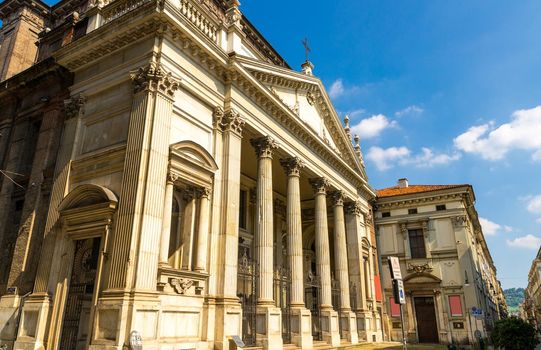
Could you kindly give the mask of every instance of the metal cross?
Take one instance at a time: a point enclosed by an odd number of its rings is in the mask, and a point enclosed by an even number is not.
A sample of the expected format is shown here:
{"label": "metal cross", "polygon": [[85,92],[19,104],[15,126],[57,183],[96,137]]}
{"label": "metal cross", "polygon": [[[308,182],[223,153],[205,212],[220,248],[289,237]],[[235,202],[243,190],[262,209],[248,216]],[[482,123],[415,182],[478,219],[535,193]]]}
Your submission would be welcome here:
{"label": "metal cross", "polygon": [[305,37],[302,43],[305,49],[306,60],[308,63],[309,59],[309,53],[311,52],[311,48],[309,47],[309,43],[307,38]]}

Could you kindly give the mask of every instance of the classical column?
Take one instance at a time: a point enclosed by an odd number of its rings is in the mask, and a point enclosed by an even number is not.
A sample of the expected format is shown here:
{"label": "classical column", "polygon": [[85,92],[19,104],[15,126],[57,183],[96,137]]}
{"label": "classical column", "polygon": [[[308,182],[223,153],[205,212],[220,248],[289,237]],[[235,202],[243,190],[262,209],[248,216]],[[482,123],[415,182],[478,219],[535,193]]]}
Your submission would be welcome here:
{"label": "classical column", "polygon": [[251,144],[255,149],[258,160],[257,191],[256,200],[256,214],[255,243],[258,265],[257,264],[258,275],[256,292],[257,296],[257,333],[262,335],[258,343],[266,349],[282,348],[281,330],[281,310],[275,307],[273,296],[273,272],[274,268],[273,259],[274,236],[273,229],[273,208],[272,159],[272,151],[277,148],[277,144],[269,135],[251,140]]}
{"label": "classical column", "polygon": [[[242,333],[242,310],[237,295],[237,284],[239,229],[240,176],[242,145],[242,134],[245,121],[234,108],[227,106],[225,110],[221,107],[214,108],[213,118],[215,141],[214,152],[219,168],[215,175],[212,199],[213,211],[210,249],[209,282],[209,299],[208,324],[214,324],[214,327],[208,327],[208,339],[215,338],[215,347],[225,350],[229,349],[229,336],[238,335]],[[230,85],[226,89],[231,89]]]}
{"label": "classical column", "polygon": [[344,197],[342,191],[335,191],[332,195],[334,210],[334,248],[335,270],[335,274],[338,278],[340,286],[340,320],[345,337],[352,343],[358,343],[357,325],[355,315],[351,312],[350,299],[350,291],[346,237],[344,213]]}
{"label": "classical column", "polygon": [[338,314],[333,310],[331,288],[330,254],[326,196],[329,183],[326,178],[310,179],[315,195],[315,238],[316,260],[316,268],[321,284],[320,288],[321,296],[320,301],[321,317],[322,315],[321,326],[324,340],[328,342],[331,346],[338,346],[340,343],[340,337],[338,327]]}
{"label": "classical column", "polygon": [[164,203],[164,212],[163,216],[160,246],[159,261],[160,265],[169,266],[169,251],[171,231],[171,227],[172,209],[173,201],[174,183],[177,177],[174,173],[169,172],[166,183]]}
{"label": "classical column", "polygon": [[292,315],[295,319],[292,323],[293,343],[302,348],[308,349],[312,348],[313,341],[311,327],[311,322],[306,322],[303,320],[311,320],[310,311],[305,308],[304,299],[303,267],[302,226],[301,210],[300,187],[300,170],[304,167],[304,163],[298,157],[294,157],[280,160],[288,178],[287,183],[287,207],[286,211],[287,223],[287,240],[288,263],[291,270],[291,301]]}
{"label": "classical column", "polygon": [[207,270],[207,255],[208,247],[209,225],[210,218],[209,215],[209,199],[211,188],[206,187],[196,189],[196,195],[199,199],[199,211],[197,243],[197,248],[195,270],[202,272]]}

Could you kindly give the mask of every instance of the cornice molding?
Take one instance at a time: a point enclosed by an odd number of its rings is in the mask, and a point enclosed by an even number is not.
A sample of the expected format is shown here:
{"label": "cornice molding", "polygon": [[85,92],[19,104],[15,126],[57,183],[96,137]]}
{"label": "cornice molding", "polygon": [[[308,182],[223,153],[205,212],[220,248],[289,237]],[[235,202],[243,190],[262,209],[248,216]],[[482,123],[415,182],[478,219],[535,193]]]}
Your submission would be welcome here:
{"label": "cornice molding", "polygon": [[453,194],[446,194],[428,197],[412,198],[400,200],[396,200],[384,199],[385,201],[378,199],[377,202],[377,209],[380,210],[385,209],[389,209],[404,208],[413,205],[452,200],[462,200],[464,196],[460,193]]}

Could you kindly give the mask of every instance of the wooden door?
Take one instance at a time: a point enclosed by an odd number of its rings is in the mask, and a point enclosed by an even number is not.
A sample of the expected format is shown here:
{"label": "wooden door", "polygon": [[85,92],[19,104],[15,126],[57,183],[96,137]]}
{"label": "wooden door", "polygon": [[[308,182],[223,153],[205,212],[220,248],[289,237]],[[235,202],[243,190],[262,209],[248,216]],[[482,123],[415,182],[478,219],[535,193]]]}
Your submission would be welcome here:
{"label": "wooden door", "polygon": [[434,302],[434,297],[415,297],[414,300],[415,309],[417,324],[417,330],[420,343],[439,343],[438,331],[437,326],[436,316]]}

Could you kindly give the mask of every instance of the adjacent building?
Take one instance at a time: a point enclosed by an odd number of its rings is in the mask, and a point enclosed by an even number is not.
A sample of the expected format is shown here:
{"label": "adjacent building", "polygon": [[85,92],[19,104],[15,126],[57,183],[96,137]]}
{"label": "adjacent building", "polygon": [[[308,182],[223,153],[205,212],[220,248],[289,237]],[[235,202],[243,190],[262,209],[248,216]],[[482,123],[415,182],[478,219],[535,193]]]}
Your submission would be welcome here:
{"label": "adjacent building", "polygon": [[[397,186],[377,191],[375,220],[378,243],[382,261],[386,265],[387,256],[397,256],[400,260],[406,294],[405,317],[404,324],[409,342],[444,343],[471,343],[479,338],[488,336],[494,321],[506,315],[506,306],[501,287],[496,277],[496,270],[485,240],[475,207],[475,196],[471,185],[409,185],[407,179],[400,179]],[[383,268],[382,279],[389,332],[391,340],[398,341],[402,339],[399,306],[394,303],[389,268]]]}
{"label": "adjacent building", "polygon": [[540,248],[535,259],[533,261],[528,274],[528,285],[524,293],[524,300],[520,307],[521,313],[521,317],[527,321],[539,331],[541,331],[541,248]]}
{"label": "adjacent building", "polygon": [[372,208],[376,193],[368,184],[358,139],[351,136],[347,120],[343,126],[321,81],[312,75],[313,65],[305,61],[301,73],[293,70],[239,10],[239,1],[201,0],[64,0],[51,7],[38,0],[5,0],[0,7],[1,18],[0,159],[2,170],[0,206],[0,239],[3,251],[0,275],[0,346],[6,349],[123,349],[133,342],[143,342],[146,349],[230,349],[234,336],[240,336],[247,345],[264,349],[321,348],[382,340],[383,307]]}

